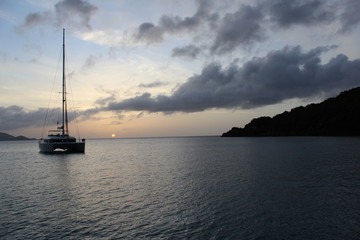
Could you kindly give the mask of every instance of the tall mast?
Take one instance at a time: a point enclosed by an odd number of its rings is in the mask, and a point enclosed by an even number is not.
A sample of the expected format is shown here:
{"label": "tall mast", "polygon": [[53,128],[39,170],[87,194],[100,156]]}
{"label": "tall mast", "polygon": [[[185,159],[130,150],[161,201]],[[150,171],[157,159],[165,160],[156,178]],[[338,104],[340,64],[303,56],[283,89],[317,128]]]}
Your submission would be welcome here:
{"label": "tall mast", "polygon": [[67,110],[66,91],[66,82],[65,63],[65,28],[63,28],[63,56],[62,83],[62,134],[63,136],[67,134],[68,134],[68,121]]}

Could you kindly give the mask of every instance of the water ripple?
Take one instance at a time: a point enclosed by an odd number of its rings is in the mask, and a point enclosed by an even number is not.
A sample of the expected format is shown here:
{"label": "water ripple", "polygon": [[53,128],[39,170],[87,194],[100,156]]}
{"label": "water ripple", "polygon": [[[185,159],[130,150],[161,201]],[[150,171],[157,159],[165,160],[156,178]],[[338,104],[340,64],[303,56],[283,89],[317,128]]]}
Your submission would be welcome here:
{"label": "water ripple", "polygon": [[172,138],[104,140],[88,140],[87,153],[78,155],[43,155],[37,153],[36,144],[29,142],[0,142],[0,193],[0,239],[7,239],[287,239],[358,239],[360,231],[360,173],[360,138],[266,138],[228,139],[210,138]]}

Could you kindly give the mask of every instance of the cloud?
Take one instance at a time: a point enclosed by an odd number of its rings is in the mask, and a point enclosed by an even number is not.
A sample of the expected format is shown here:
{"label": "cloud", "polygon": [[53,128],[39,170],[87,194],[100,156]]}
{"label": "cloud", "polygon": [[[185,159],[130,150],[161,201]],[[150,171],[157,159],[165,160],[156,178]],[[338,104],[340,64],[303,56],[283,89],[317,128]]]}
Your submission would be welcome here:
{"label": "cloud", "polygon": [[151,43],[162,42],[163,40],[164,29],[163,29],[160,27],[158,27],[151,23],[142,23],[138,28],[138,29],[135,35],[134,34],[135,39],[139,41],[143,41],[147,43]]}
{"label": "cloud", "polygon": [[40,12],[31,13],[26,16],[24,22],[21,27],[23,28],[46,24],[52,24],[58,27],[61,27],[65,25],[69,25],[75,27],[79,29],[84,29],[91,30],[90,20],[97,10],[97,7],[93,5],[87,1],[83,0],[62,0],[54,5],[55,12],[50,11]]}
{"label": "cloud", "polygon": [[360,6],[360,1],[356,0],[347,0],[343,3],[344,2],[341,2],[345,8],[340,16],[341,23],[342,25],[340,31],[342,33],[347,33],[354,29],[360,22],[360,16],[359,12]]}
{"label": "cloud", "polygon": [[[99,120],[103,119],[103,118],[99,116],[94,116],[97,114],[100,112],[101,112],[101,108],[92,108],[90,109],[84,110],[80,112],[77,112],[77,119],[85,121],[86,120],[90,120],[88,119],[95,120]],[[105,103],[110,99],[104,99],[104,103]],[[99,101],[95,102],[98,104],[102,104],[102,102],[97,102]]]}
{"label": "cloud", "polygon": [[41,13],[31,13],[27,15],[25,19],[24,26],[26,26],[28,27],[43,24],[47,22],[51,17],[51,13],[49,12],[45,12]]}
{"label": "cloud", "polygon": [[[117,97],[118,93],[117,91],[113,90],[109,90],[101,89],[100,87],[100,90],[104,92],[109,96],[100,98],[95,101],[95,104],[100,105],[106,105],[108,102],[115,101]],[[91,111],[87,112],[86,110],[84,113],[84,115],[88,115],[88,112],[91,115],[92,112]]]}
{"label": "cloud", "polygon": [[261,23],[264,17],[262,13],[259,8],[243,5],[234,13],[226,14],[222,20],[216,32],[215,38],[214,42],[211,47],[211,52],[223,54],[231,51],[239,46],[250,45],[254,42],[261,41],[265,39],[265,30],[262,26]]}
{"label": "cloud", "polygon": [[44,118],[47,112],[47,109],[43,108],[39,108],[39,109],[33,111],[29,111],[22,107],[14,105],[7,107],[0,107],[0,130],[11,130],[21,128],[25,128],[31,126],[42,126],[44,122]]}
{"label": "cloud", "polygon": [[142,88],[151,88],[163,86],[167,85],[169,83],[159,81],[155,81],[150,83],[144,84],[140,84],[139,87]]}
{"label": "cloud", "polygon": [[[227,53],[240,46],[246,46],[250,45],[254,42],[263,41],[266,37],[265,30],[262,24],[264,17],[261,7],[257,6],[242,5],[233,13],[228,13],[221,17],[219,13],[215,12],[214,4],[210,1],[201,0],[196,2],[198,6],[196,13],[192,16],[188,17],[171,16],[165,15],[161,16],[157,25],[147,22],[140,24],[133,36],[136,41],[148,44],[159,43],[163,41],[166,34],[193,33],[199,33],[208,27],[211,43],[207,48],[212,54],[216,53],[221,54]],[[178,57],[194,58],[205,49],[194,44],[190,44],[183,47],[174,48],[171,56]]]}
{"label": "cloud", "polygon": [[206,66],[199,75],[192,76],[169,96],[159,95],[152,97],[150,93],[145,93],[141,95],[118,102],[116,101],[109,102],[107,106],[101,110],[106,111],[137,111],[160,112],[196,112],[216,108],[253,108],[278,103],[288,99],[297,98],[308,98],[320,94],[330,95],[341,90],[360,85],[360,59],[351,61],[344,55],[338,55],[325,64],[321,64],[320,55],[335,47],[331,46],[319,47],[304,53],[299,46],[292,47],[288,46],[280,50],[269,52],[266,57],[252,59],[241,66],[235,61],[225,69],[218,63],[213,63]]}
{"label": "cloud", "polygon": [[194,59],[201,53],[201,48],[197,46],[193,45],[189,44],[191,45],[186,45],[188,46],[174,48],[172,51],[172,56],[175,57],[181,57],[185,58]]}
{"label": "cloud", "polygon": [[[5,131],[17,129],[21,128],[34,127],[39,127],[44,126],[44,121],[46,118],[46,126],[55,125],[61,121],[61,108],[53,108],[49,109],[45,108],[39,108],[35,110],[29,110],[23,107],[15,105],[12,105],[7,107],[0,107],[0,131]],[[77,113],[76,113],[78,117],[84,118],[89,115],[96,113],[94,109]],[[75,119],[75,112],[69,112],[68,118],[69,123]]]}
{"label": "cloud", "polygon": [[90,19],[93,14],[97,11],[97,7],[96,7],[88,2],[83,0],[63,0],[54,5],[55,9],[57,20],[58,25],[61,26],[66,23],[71,22],[75,23],[76,25],[84,27],[89,30],[91,29],[90,23]]}
{"label": "cloud", "polygon": [[189,17],[185,17],[162,15],[159,20],[158,25],[152,24],[154,23],[145,22],[139,25],[139,26],[133,35],[135,41],[142,42],[149,44],[163,42],[165,34],[177,34],[185,32],[192,32],[198,28],[203,22],[213,21],[217,18],[217,14],[210,14],[209,12],[212,6],[212,2],[208,0],[197,0],[196,3],[198,7],[196,12],[193,16]]}
{"label": "cloud", "polygon": [[97,61],[102,57],[100,56],[90,55],[86,60],[84,64],[83,64],[81,68],[82,68],[83,71],[85,71],[95,66]]}
{"label": "cloud", "polygon": [[275,0],[271,1],[266,1],[262,3],[267,9],[269,15],[272,22],[283,28],[287,28],[293,25],[307,25],[307,26],[320,24],[323,23],[328,23],[334,20],[335,16],[334,10],[329,4],[325,4],[330,1],[318,0],[297,0],[293,1],[283,0]]}
{"label": "cloud", "polygon": [[[200,74],[196,74],[189,78],[169,95],[162,94],[154,96],[146,92],[138,96],[118,101],[117,91],[109,91],[109,96],[96,101],[97,107],[76,113],[80,120],[93,119],[95,115],[101,112],[111,111],[120,114],[124,111],[153,112],[171,113],[176,112],[196,112],[219,108],[225,109],[248,108],[254,108],[279,103],[285,100],[296,98],[305,99],[320,95],[328,97],[343,90],[352,88],[360,85],[360,59],[349,60],[347,56],[340,54],[332,58],[326,63],[321,63],[320,56],[337,46],[322,46],[304,52],[300,46],[287,46],[279,50],[269,52],[266,56],[254,58],[240,66],[238,60],[233,61],[229,66],[225,67],[218,63],[211,63],[204,67]],[[30,111],[18,106],[11,106],[7,107],[0,107],[0,130],[9,130],[34,126],[42,126],[47,110],[42,108]],[[49,122],[56,123],[56,119],[50,118]],[[59,108],[50,111],[59,111]],[[153,82],[154,85],[162,83]]]}
{"label": "cloud", "polygon": [[207,33],[209,37],[203,47],[198,47],[198,37],[195,43],[173,49],[172,56],[177,57],[196,58],[201,52],[208,51],[213,55],[221,55],[229,53],[238,48],[251,46],[257,42],[261,42],[267,39],[268,23],[271,23],[281,28],[288,28],[295,25],[307,25],[307,26],[332,22],[336,17],[335,12],[331,9],[331,5],[321,0],[299,0],[293,1],[279,0],[273,1],[258,1],[251,5],[242,4],[234,12],[226,12],[222,16],[217,10],[214,4],[208,4],[204,1],[198,1],[198,7],[197,11],[193,16],[181,18],[177,16],[173,17],[165,15],[161,16],[158,24],[148,23],[142,23],[138,28],[134,35],[136,40],[144,42],[148,44],[163,42],[165,34],[174,34],[187,32],[192,33],[198,33],[210,26]]}
{"label": "cloud", "polygon": [[[199,42],[199,38],[194,38],[193,43],[186,45],[188,46],[174,48],[172,51],[172,57],[185,57],[189,59],[195,59],[200,53],[207,52],[213,56],[228,54],[238,49],[251,47],[255,44],[266,40],[270,32],[276,29],[292,29],[298,26],[303,26],[310,27],[335,23],[340,27],[339,34],[350,33],[360,22],[360,16],[357,11],[360,7],[360,1],[356,0],[331,1],[329,0],[275,0],[271,1],[263,0],[257,0],[250,5],[243,4],[236,8],[236,4],[233,3],[234,11],[221,12],[213,13],[218,10],[211,4],[206,10],[206,16],[216,16],[216,18],[206,17],[197,22],[202,28],[193,28],[191,32],[192,33],[199,29],[206,29],[206,26],[212,26],[207,30],[206,38],[200,47]],[[157,36],[156,42],[164,41],[162,30]],[[160,30],[162,27],[153,25],[154,29]],[[155,34],[155,30],[151,32]]]}

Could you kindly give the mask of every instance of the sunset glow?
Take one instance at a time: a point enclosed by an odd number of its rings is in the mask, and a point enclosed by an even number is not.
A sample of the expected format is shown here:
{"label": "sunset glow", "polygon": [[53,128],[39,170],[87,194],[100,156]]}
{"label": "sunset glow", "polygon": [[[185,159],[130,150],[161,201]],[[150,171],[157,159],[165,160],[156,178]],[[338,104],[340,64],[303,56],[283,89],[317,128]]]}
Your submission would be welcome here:
{"label": "sunset glow", "polygon": [[[50,94],[57,71],[62,39],[62,27],[66,28],[68,93],[71,110],[76,110],[82,137],[106,138],[110,136],[114,138],[113,128],[117,129],[117,135],[123,137],[179,136],[200,135],[219,135],[235,126],[243,126],[255,117],[273,115],[300,105],[304,105],[337,95],[340,91],[360,85],[359,61],[360,49],[358,45],[360,33],[358,13],[352,9],[360,8],[360,1],[349,0],[335,1],[319,1],[315,4],[310,4],[306,1],[249,1],[245,0],[215,1],[113,1],[76,0],[28,1],[14,0],[1,3],[0,18],[0,81],[0,132],[39,138],[49,102]],[[57,101],[51,108],[60,106]]]}

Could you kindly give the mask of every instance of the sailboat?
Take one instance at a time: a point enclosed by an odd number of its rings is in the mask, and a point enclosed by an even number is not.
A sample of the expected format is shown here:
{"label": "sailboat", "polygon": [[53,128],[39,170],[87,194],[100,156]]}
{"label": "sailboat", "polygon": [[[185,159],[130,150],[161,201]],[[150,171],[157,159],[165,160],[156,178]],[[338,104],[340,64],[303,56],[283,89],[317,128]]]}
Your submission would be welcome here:
{"label": "sailboat", "polygon": [[69,135],[68,118],[67,108],[66,87],[65,61],[65,29],[63,29],[62,59],[62,125],[53,130],[49,130],[48,137],[39,139],[39,151],[42,153],[53,153],[57,152],[74,153],[85,153],[85,139],[77,140],[76,138]]}

